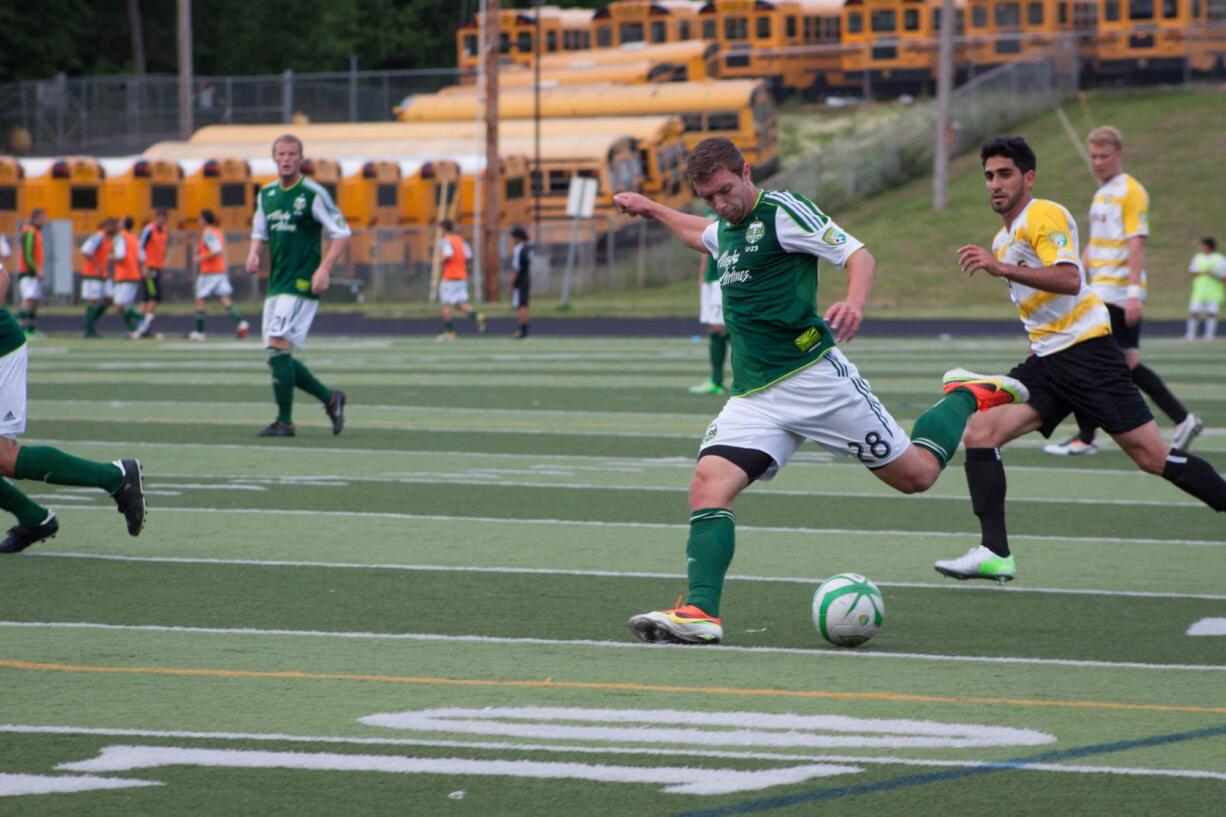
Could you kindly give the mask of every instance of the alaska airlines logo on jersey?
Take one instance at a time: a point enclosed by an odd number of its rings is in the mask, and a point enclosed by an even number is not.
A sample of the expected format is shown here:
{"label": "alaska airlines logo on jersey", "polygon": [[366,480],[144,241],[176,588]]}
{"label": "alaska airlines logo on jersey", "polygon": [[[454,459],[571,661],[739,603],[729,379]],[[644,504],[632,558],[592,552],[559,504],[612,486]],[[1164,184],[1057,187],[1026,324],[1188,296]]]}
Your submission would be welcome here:
{"label": "alaska airlines logo on jersey", "polygon": [[1058,248],[1063,249],[1069,245],[1069,237],[1066,233],[1059,231],[1053,231],[1046,236],[1052,244]]}
{"label": "alaska airlines logo on jersey", "polygon": [[750,244],[757,244],[765,235],[765,224],[760,220],[754,220],[748,227],[746,231],[746,241]]}
{"label": "alaska airlines logo on jersey", "polygon": [[720,257],[717,263],[717,267],[720,272],[720,285],[724,286],[734,283],[743,283],[749,280],[751,276],[748,270],[735,268],[740,259],[740,253],[735,250],[731,252],[724,252]]}
{"label": "alaska airlines logo on jersey", "polygon": [[297,216],[301,215],[304,211],[306,207],[306,197],[300,193],[295,199],[293,203],[294,215]]}
{"label": "alaska airlines logo on jersey", "polygon": [[833,227],[829,227],[822,235],[822,241],[827,244],[835,246],[844,244],[846,240],[846,234],[842,231]]}
{"label": "alaska airlines logo on jersey", "polygon": [[292,232],[296,231],[296,225],[291,221],[292,217],[289,212],[282,210],[276,210],[267,215],[267,221],[270,230],[278,232]]}

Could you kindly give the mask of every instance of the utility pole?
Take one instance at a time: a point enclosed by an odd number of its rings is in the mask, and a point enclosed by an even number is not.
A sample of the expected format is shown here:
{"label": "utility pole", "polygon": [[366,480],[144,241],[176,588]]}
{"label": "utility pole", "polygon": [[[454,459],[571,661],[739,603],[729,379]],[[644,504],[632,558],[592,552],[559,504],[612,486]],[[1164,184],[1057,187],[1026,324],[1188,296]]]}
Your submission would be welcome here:
{"label": "utility pole", "polygon": [[486,0],[485,14],[482,20],[485,53],[483,54],[485,91],[485,167],[483,173],[481,235],[480,239],[485,301],[497,302],[500,290],[500,261],[498,246],[501,219],[498,210],[499,191],[501,183],[498,122],[499,110],[499,68],[501,45],[499,26],[500,0]]}
{"label": "utility pole", "polygon": [[178,97],[180,138],[184,140],[189,139],[194,129],[192,90],[193,78],[192,47],[191,0],[178,0]]}
{"label": "utility pole", "polygon": [[949,151],[948,136],[950,132],[950,101],[954,68],[953,63],[953,36],[956,26],[954,0],[943,0],[941,18],[938,73],[937,78],[937,104],[934,143],[933,190],[933,209],[939,211],[946,209],[948,196],[948,171]]}

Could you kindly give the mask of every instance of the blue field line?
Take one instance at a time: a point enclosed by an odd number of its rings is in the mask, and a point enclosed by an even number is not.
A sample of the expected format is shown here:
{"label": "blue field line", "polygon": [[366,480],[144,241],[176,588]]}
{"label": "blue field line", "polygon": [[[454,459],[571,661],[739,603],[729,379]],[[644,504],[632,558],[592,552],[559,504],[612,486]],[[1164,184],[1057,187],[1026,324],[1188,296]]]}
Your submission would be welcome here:
{"label": "blue field line", "polygon": [[880,782],[815,791],[751,801],[710,810],[681,812],[674,817],[722,817],[757,813],[795,805],[831,800],[863,794],[869,794],[961,779],[973,776],[1023,768],[1029,764],[1044,764],[1135,749],[1148,748],[1206,738],[1226,735],[1226,724],[1196,730],[1062,750],[1056,750],[1013,760],[986,762],[982,766],[906,776]]}

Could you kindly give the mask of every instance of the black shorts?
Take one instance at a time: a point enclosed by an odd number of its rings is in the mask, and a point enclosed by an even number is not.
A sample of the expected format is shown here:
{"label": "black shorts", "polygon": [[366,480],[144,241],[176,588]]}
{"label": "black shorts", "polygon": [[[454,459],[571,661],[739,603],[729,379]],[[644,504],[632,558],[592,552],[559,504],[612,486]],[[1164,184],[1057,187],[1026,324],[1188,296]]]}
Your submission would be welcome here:
{"label": "black shorts", "polygon": [[527,282],[515,286],[512,292],[512,306],[518,308],[525,308],[529,306],[530,302],[530,287]]}
{"label": "black shorts", "polygon": [[1117,341],[1121,348],[1125,350],[1139,349],[1141,329],[1141,319],[1134,326],[1127,326],[1124,309],[1111,304],[1106,304],[1110,316],[1112,335]]}
{"label": "black shorts", "polygon": [[160,284],[160,278],[161,270],[149,269],[143,279],[143,285],[140,299],[142,303],[153,302],[160,302],[162,299],[162,288]]}
{"label": "black shorts", "polygon": [[1029,404],[1038,412],[1042,423],[1040,431],[1047,438],[1072,411],[1112,435],[1130,431],[1154,419],[1147,405],[1133,381],[1122,351],[1113,335],[1085,341],[1045,357],[1033,355],[1012,369],[1010,375],[1025,384],[1030,392]]}

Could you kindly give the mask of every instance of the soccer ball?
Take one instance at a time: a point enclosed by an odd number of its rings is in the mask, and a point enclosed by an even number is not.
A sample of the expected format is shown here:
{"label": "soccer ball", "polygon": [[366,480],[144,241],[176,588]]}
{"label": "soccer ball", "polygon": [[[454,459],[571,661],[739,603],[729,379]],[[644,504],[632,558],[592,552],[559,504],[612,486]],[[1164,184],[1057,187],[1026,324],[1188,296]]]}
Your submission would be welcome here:
{"label": "soccer ball", "polygon": [[815,592],[812,604],[812,616],[815,627],[825,640],[837,646],[854,647],[867,642],[877,633],[884,621],[884,603],[881,593],[874,583],[862,575],[853,573],[843,573],[831,577],[822,583]]}

